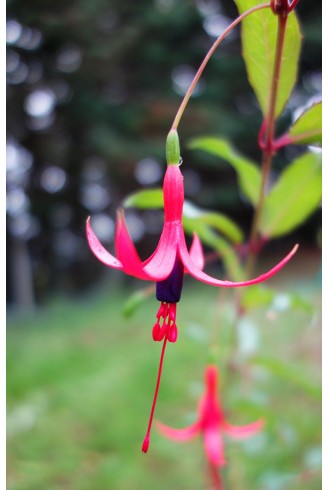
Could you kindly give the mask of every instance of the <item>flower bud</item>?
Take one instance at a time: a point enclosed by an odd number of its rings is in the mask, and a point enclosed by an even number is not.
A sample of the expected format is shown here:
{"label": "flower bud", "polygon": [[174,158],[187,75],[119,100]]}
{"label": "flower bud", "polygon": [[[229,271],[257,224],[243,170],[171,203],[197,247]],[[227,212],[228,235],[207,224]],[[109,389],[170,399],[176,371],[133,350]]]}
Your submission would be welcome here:
{"label": "flower bud", "polygon": [[180,150],[179,139],[177,131],[175,129],[171,129],[169,133],[168,134],[166,142],[166,153],[167,165],[179,165],[180,163]]}

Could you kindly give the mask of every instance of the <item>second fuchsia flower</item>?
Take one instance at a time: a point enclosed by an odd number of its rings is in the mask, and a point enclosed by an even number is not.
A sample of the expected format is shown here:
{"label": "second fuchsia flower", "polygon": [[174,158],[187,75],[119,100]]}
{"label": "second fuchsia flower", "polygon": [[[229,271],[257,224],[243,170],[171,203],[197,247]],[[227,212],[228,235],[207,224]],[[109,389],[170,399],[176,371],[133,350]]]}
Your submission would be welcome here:
{"label": "second fuchsia flower", "polygon": [[166,345],[167,341],[172,342],[177,341],[178,331],[176,321],[176,305],[180,300],[185,272],[202,282],[213,286],[229,288],[253,285],[265,281],[277,273],[291,258],[296,252],[298,245],[294,247],[288,255],[271,270],[251,280],[239,282],[226,281],[214,278],[203,272],[204,260],[201,242],[195,234],[190,250],[187,249],[182,221],[182,215],[184,199],[184,192],[183,177],[180,170],[180,152],[178,135],[176,130],[171,130],[168,136],[166,149],[168,166],[165,174],[163,186],[164,202],[164,226],[157,246],[153,254],[146,261],[141,261],[129,234],[124,217],[123,211],[118,211],[118,216],[115,237],[115,243],[116,257],[109,253],[100,242],[91,228],[90,218],[88,218],[86,227],[88,243],[95,256],[108,267],[121,270],[127,274],[143,280],[156,281],[156,298],[161,303],[156,316],[156,321],[153,327],[152,336],[154,341],[163,341],[160,363],[156,387],[147,433],[142,448],[145,453],[148,449],[151,426],[158,393]]}
{"label": "second fuchsia flower", "polygon": [[173,440],[180,442],[188,441],[199,434],[203,437],[204,448],[206,456],[210,464],[217,466],[221,466],[225,464],[223,437],[223,433],[225,433],[233,438],[240,439],[246,438],[255,434],[262,429],[264,422],[262,418],[250,424],[242,426],[236,426],[232,425],[226,421],[218,395],[218,372],[216,366],[211,365],[206,368],[205,375],[205,394],[201,397],[198,408],[198,419],[194,424],[182,429],[175,429],[156,421],[156,426],[163,435]]}

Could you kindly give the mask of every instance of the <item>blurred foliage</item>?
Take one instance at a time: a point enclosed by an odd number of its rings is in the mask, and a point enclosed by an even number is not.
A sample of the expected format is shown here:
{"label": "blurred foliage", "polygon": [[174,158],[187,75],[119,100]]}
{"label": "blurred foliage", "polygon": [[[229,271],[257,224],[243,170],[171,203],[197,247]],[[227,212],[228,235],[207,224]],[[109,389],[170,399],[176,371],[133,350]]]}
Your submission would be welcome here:
{"label": "blurred foliage", "polygon": [[[277,19],[269,9],[259,11],[245,19],[242,25],[242,31],[243,57],[246,64],[249,80],[255,92],[264,116],[268,115],[269,103],[269,99],[268,95],[270,91],[272,76],[274,70],[275,50],[278,27]],[[298,60],[301,44],[301,36],[299,26],[294,11],[288,17],[288,19],[284,42],[284,52],[281,64],[279,80],[279,85],[281,89],[278,93],[274,116],[278,117],[281,113],[290,96],[296,81],[298,69]],[[254,0],[236,0],[240,14],[254,6]]]}
{"label": "blurred foliage", "polygon": [[197,138],[191,141],[189,148],[203,150],[218,157],[218,160],[214,163],[218,166],[221,164],[222,160],[229,163],[233,167],[237,174],[238,182],[239,187],[243,194],[252,204],[255,208],[259,198],[261,182],[261,171],[255,163],[239,154],[236,151],[227,141],[219,138],[212,138],[207,137],[203,138]]}
{"label": "blurred foliage", "polygon": [[[123,319],[121,308],[128,290],[121,290],[116,283],[107,282],[102,290],[72,303],[59,298],[36,313],[9,316],[7,340],[7,436],[7,490],[33,490],[66,488],[77,490],[165,489],[198,490],[203,487],[205,466],[201,438],[196,438],[188,444],[180,445],[166,439],[153,429],[149,454],[141,453],[141,445],[146,427],[158,362],[160,346],[151,340],[151,326],[154,320],[156,300],[148,298],[131,318]],[[236,490],[321,490],[321,408],[320,391],[321,369],[321,336],[319,311],[321,291],[311,272],[302,283],[298,278],[305,257],[296,257],[296,294],[311,305],[310,309],[295,309],[284,293],[285,284],[275,283],[273,300],[246,315],[237,325],[238,365],[230,365],[230,357],[235,344],[232,311],[232,293],[196,284],[187,278],[183,299],[179,305],[179,342],[168,345],[156,417],[162,422],[182,428],[195,420],[196,402],[203,389],[204,366],[214,357],[220,371],[220,389],[224,411],[232,424],[245,424],[263,415],[267,421],[261,434],[243,441],[234,441],[225,437],[227,465],[223,474],[227,487]]]}
{"label": "blurred foliage", "polygon": [[[76,292],[91,285],[104,269],[94,261],[86,245],[84,226],[87,215],[92,214],[105,242],[112,243],[115,211],[127,194],[143,186],[159,184],[162,177],[166,135],[188,83],[214,39],[213,35],[227,19],[235,17],[238,11],[232,1],[198,0],[157,0],[141,2],[93,1],[51,2],[8,0],[7,5],[7,48],[8,222],[8,301],[26,303],[43,300],[52,291]],[[190,138],[210,134],[226,138],[249,158],[258,162],[257,133],[261,123],[261,113],[248,83],[244,63],[240,55],[240,39],[232,34],[214,55],[185,114],[180,130],[187,196],[199,206],[228,214],[247,232],[253,209],[238,195],[234,172],[227,167],[211,168],[212,156],[192,151],[184,147]],[[301,1],[297,9],[303,37],[298,84],[279,124],[281,130],[291,121],[295,109],[320,93],[321,43],[320,21],[321,5]],[[154,214],[145,214],[141,223],[138,212],[131,211],[128,215],[135,240],[139,240],[142,254],[152,251],[158,229],[154,224]],[[313,244],[321,217],[318,213],[299,230],[303,240]],[[299,148],[288,148],[275,161],[275,171],[280,171],[288,160],[298,155]],[[26,293],[28,278],[33,286],[31,295]],[[157,175],[149,176],[157,167]]]}
{"label": "blurred foliage", "polygon": [[316,210],[321,201],[322,195],[322,161],[321,156],[314,153],[308,152],[291,162],[289,166],[282,172],[279,178],[266,197],[260,224],[260,231],[264,236],[271,237],[276,237],[288,233],[301,223],[305,221],[308,216]]}
{"label": "blurred foliage", "polygon": [[290,130],[288,134],[292,139],[293,142],[300,144],[312,144],[316,143],[321,144],[322,142],[322,104],[321,102],[315,103],[305,110],[294,123]]}
{"label": "blurred foliage", "polygon": [[[107,270],[90,255],[84,234],[85,219],[90,213],[99,238],[112,248],[116,209],[124,203],[129,228],[144,257],[152,251],[163,220],[161,185],[166,135],[182,96],[214,38],[238,11],[231,0],[159,0],[140,2],[97,1],[50,2],[12,0],[8,2],[7,38],[8,114],[7,220],[8,226],[9,302],[28,307],[55,291],[80,292],[79,301],[60,300],[31,312],[10,311],[8,326],[8,490],[72,488],[82,490],[157,488],[200,489],[204,484],[201,443],[177,446],[153,432],[151,450],[147,458],[139,451],[150,403],[149,387],[154,383],[159,347],[151,341],[153,284],[129,295],[131,279]],[[310,254],[317,270],[319,258],[302,248],[291,265],[267,286],[260,285],[235,292],[187,284],[179,310],[179,343],[169,346],[166,358],[170,383],[162,381],[160,401],[156,414],[165,423],[184,426],[194,420],[194,413],[185,413],[202,391],[203,366],[211,361],[219,365],[223,404],[232,423],[245,423],[264,415],[267,427],[259,436],[239,444],[226,441],[228,465],[223,475],[227,488],[263,490],[319,490],[321,482],[320,278],[306,275],[305,267]],[[186,193],[183,221],[189,240],[195,230],[205,246],[215,251],[205,259],[220,258],[229,276],[236,281],[244,278],[245,240],[260,187],[258,136],[267,88],[252,63],[265,47],[254,43],[244,49],[246,66],[240,55],[240,37],[231,34],[213,57],[185,114],[180,130]],[[317,208],[321,197],[321,177],[317,155],[297,145],[283,149],[277,157],[259,228],[263,236],[273,238],[295,233],[299,241],[314,244],[320,226],[320,212],[305,222]],[[279,100],[278,113],[288,102],[278,124],[278,132],[301,138],[302,143],[314,142],[303,137],[308,130],[318,133],[321,105],[315,104],[300,116],[302,107],[321,93],[319,7],[300,2],[298,11],[304,40],[297,85],[287,102],[295,80],[299,39],[295,18],[287,35],[288,53],[282,76],[285,92]],[[94,283],[102,271],[109,278],[94,297],[81,291]],[[292,291],[279,291],[287,273]],[[259,102],[247,82],[247,71]]]}

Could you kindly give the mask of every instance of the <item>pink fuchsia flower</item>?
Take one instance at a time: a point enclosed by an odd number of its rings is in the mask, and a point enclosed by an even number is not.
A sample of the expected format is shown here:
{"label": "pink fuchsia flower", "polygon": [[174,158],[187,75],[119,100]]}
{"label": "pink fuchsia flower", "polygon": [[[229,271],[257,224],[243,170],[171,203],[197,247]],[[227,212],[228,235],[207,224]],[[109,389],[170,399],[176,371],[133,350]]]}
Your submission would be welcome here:
{"label": "pink fuchsia flower", "polygon": [[167,341],[172,342],[177,341],[178,331],[176,321],[176,305],[180,300],[183,283],[184,273],[188,273],[199,281],[213,286],[229,288],[253,285],[265,281],[277,273],[291,258],[297,251],[297,244],[288,255],[272,269],[256,278],[248,281],[236,282],[222,280],[214,278],[203,272],[204,258],[201,243],[198,237],[195,235],[189,252],[187,248],[182,221],[182,215],[184,199],[184,192],[183,177],[179,168],[180,156],[179,139],[176,131],[171,129],[167,141],[167,160],[168,164],[163,183],[164,205],[164,226],[157,247],[151,256],[146,261],[141,261],[129,234],[122,210],[118,210],[114,244],[116,253],[116,257],[109,253],[100,242],[92,229],[89,217],[86,226],[88,243],[95,256],[108,267],[120,270],[127,274],[140,279],[156,282],[156,297],[160,304],[152,331],[153,341],[163,341],[162,351],[155,393],[146,437],[142,448],[145,453],[148,449],[150,432],[160,381],[166,345]]}
{"label": "pink fuchsia flower", "polygon": [[242,426],[236,426],[232,425],[226,421],[217,392],[218,390],[218,371],[215,365],[211,365],[206,368],[205,375],[205,393],[200,400],[198,408],[198,419],[194,424],[182,429],[174,429],[157,421],[155,422],[158,429],[163,435],[173,440],[180,442],[188,441],[200,433],[203,438],[205,453],[210,465],[221,466],[225,464],[223,437],[223,432],[235,439],[243,439],[253,435],[260,431],[264,424],[264,420],[260,419],[250,424]]}
{"label": "pink fuchsia flower", "polygon": [[180,300],[183,283],[184,271],[200,281],[213,286],[230,288],[253,285],[265,281],[277,273],[291,258],[299,247],[296,245],[288,255],[272,269],[256,278],[247,281],[235,282],[217,279],[203,272],[204,260],[201,243],[196,234],[194,236],[190,251],[187,249],[182,222],[182,214],[184,199],[184,191],[183,178],[179,166],[180,152],[177,131],[170,131],[167,144],[168,166],[165,174],[163,187],[165,220],[162,232],[157,246],[153,254],[146,261],[141,261],[129,234],[122,209],[118,211],[115,238],[116,258],[105,249],[96,236],[91,227],[90,218],[88,218],[86,227],[88,243],[95,256],[108,267],[120,270],[127,274],[143,280],[156,281],[156,297],[162,303],[157,314],[157,319],[162,319],[165,332],[157,327],[153,331],[154,340],[162,340],[165,336],[172,337],[171,341],[175,341],[176,337],[172,332],[172,328],[166,328],[168,321],[175,319],[175,305]]}

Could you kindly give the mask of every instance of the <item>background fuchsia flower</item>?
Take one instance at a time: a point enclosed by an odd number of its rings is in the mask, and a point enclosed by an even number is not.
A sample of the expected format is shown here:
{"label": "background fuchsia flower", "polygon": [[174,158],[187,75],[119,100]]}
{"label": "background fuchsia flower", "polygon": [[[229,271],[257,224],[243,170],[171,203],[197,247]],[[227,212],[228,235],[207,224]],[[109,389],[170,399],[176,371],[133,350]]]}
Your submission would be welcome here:
{"label": "background fuchsia flower", "polygon": [[179,140],[176,130],[171,130],[168,136],[166,149],[168,166],[165,174],[163,186],[164,202],[164,226],[157,247],[151,256],[146,261],[141,261],[129,234],[125,220],[123,211],[119,210],[117,214],[117,223],[114,242],[116,257],[109,253],[100,242],[93,231],[88,217],[86,228],[88,243],[95,256],[108,267],[120,270],[127,274],[143,280],[156,281],[156,299],[161,302],[152,331],[153,341],[160,341],[164,340],[163,344],[155,393],[146,437],[142,448],[145,453],[148,449],[150,432],[160,381],[165,350],[167,341],[172,342],[177,340],[178,332],[176,321],[176,303],[180,300],[183,284],[184,273],[188,273],[195,278],[202,282],[213,286],[230,288],[253,285],[265,281],[277,273],[291,258],[296,252],[298,245],[294,247],[288,255],[271,270],[251,280],[239,282],[226,281],[214,278],[203,272],[204,260],[201,242],[195,234],[189,252],[187,248],[182,221],[182,215],[184,199],[184,190],[183,177],[179,168],[180,156]]}
{"label": "background fuchsia flower", "polygon": [[198,408],[198,419],[194,424],[182,429],[175,429],[165,425],[157,421],[155,422],[158,429],[163,435],[173,440],[180,442],[188,441],[198,434],[202,435],[204,444],[205,454],[210,464],[217,466],[221,466],[225,464],[224,448],[222,433],[225,433],[234,438],[241,439],[246,438],[255,434],[263,428],[264,420],[260,419],[253,423],[242,426],[236,426],[232,425],[225,420],[220,401],[217,394],[218,382],[218,371],[215,365],[211,365],[206,368],[205,375],[205,393],[200,400]]}

